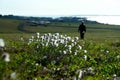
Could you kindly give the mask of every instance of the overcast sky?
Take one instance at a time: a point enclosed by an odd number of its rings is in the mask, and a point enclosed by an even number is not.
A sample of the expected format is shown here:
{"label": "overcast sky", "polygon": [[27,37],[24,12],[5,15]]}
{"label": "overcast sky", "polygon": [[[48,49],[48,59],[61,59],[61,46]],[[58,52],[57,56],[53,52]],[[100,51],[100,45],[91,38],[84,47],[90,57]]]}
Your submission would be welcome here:
{"label": "overcast sky", "polygon": [[33,16],[50,15],[120,15],[120,0],[0,0],[0,14],[4,14],[2,15],[9,14],[18,15]]}

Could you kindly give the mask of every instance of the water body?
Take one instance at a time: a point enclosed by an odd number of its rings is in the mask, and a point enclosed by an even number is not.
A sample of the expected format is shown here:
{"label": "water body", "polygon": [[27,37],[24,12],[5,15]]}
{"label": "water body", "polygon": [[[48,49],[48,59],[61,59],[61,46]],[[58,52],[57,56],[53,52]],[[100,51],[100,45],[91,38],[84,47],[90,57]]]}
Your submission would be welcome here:
{"label": "water body", "polygon": [[89,20],[96,21],[100,23],[108,24],[115,25],[120,25],[120,16],[84,16],[82,17],[86,17],[88,21]]}
{"label": "water body", "polygon": [[43,16],[46,17],[50,17],[54,18],[63,17],[86,17],[88,19],[86,20],[96,21],[100,23],[108,24],[115,25],[120,25],[120,15],[72,15],[74,16],[69,15],[65,16],[67,15],[51,15],[53,16],[50,15],[48,16]]}

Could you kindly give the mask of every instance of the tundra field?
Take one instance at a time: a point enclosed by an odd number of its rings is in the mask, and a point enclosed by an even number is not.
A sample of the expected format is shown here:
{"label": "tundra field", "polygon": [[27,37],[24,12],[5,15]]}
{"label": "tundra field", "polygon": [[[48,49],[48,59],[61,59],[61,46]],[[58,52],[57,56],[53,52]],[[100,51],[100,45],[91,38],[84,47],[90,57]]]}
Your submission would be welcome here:
{"label": "tundra field", "polygon": [[21,26],[22,20],[6,19],[0,19],[0,73],[0,80],[116,80],[114,79],[119,80],[120,78],[120,26],[118,25],[99,24],[95,23],[89,24],[91,23],[85,23],[87,30],[84,40],[79,39],[79,35],[78,30],[79,23],[58,22],[54,22],[47,25],[43,25],[35,26],[25,25],[25,24]]}

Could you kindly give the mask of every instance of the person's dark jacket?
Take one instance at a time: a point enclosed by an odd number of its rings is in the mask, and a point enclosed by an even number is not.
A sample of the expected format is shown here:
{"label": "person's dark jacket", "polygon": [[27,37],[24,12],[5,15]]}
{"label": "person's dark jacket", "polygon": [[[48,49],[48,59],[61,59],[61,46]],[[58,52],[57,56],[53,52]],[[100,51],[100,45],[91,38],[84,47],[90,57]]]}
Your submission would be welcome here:
{"label": "person's dark jacket", "polygon": [[82,32],[86,32],[86,26],[82,23],[79,27],[78,31]]}

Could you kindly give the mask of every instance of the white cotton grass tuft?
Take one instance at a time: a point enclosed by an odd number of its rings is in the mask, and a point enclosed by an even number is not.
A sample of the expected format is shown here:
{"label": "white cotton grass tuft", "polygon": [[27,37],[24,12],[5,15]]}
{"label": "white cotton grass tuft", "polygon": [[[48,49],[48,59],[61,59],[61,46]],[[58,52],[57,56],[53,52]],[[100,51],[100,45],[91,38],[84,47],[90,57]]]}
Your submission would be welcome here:
{"label": "white cotton grass tuft", "polygon": [[0,39],[0,47],[4,47],[5,45],[4,40],[2,39]]}
{"label": "white cotton grass tuft", "polygon": [[120,59],[120,55],[119,56],[118,54],[117,59]]}
{"label": "white cotton grass tuft", "polygon": [[19,40],[24,41],[24,38],[22,37],[19,38],[21,39]]}
{"label": "white cotton grass tuft", "polygon": [[[30,43],[35,43],[35,44],[39,42],[40,44],[40,46],[37,46],[39,45],[39,44],[35,46],[35,48],[36,46],[38,50],[40,47],[41,46],[44,47],[51,47],[51,46],[56,48],[60,46],[60,47],[63,46],[62,50],[58,53],[64,54],[71,53],[69,54],[74,53],[74,55],[78,55],[77,54],[82,48],[83,47],[78,44],[79,40],[79,37],[72,37],[65,35],[61,35],[60,33],[56,33],[52,34],[51,33],[47,33],[41,36],[40,37],[40,33],[36,33],[36,37],[32,36],[29,40],[28,45],[32,44]],[[77,48],[75,52],[73,49],[74,47]],[[85,53],[87,53],[86,51]]]}
{"label": "white cotton grass tuft", "polygon": [[63,54],[67,54],[67,53],[64,49]]}
{"label": "white cotton grass tuft", "polygon": [[90,66],[87,70],[88,73],[91,74],[95,74],[94,71],[95,70],[91,67]]}
{"label": "white cotton grass tuft", "polygon": [[84,53],[87,53],[87,50],[84,50]]}
{"label": "white cotton grass tuft", "polygon": [[79,37],[75,37],[75,41],[78,41],[79,39]]}
{"label": "white cotton grass tuft", "polygon": [[10,55],[7,53],[3,53],[2,58],[5,62],[10,62]]}
{"label": "white cotton grass tuft", "polygon": [[59,36],[59,33],[55,33],[55,36]]}
{"label": "white cotton grass tuft", "polygon": [[78,45],[78,49],[81,50],[82,48],[82,46]]}
{"label": "white cotton grass tuft", "polygon": [[12,74],[10,75],[12,79],[16,79],[16,72],[12,72],[14,73],[10,73]]}
{"label": "white cotton grass tuft", "polygon": [[74,54],[75,55],[77,55],[77,49]]}
{"label": "white cotton grass tuft", "polygon": [[84,55],[84,60],[87,61],[87,55]]}
{"label": "white cotton grass tuft", "polygon": [[40,34],[41,33],[37,32],[36,35],[39,36]]}
{"label": "white cotton grass tuft", "polygon": [[36,34],[37,38],[40,38],[40,33],[38,31]]}
{"label": "white cotton grass tuft", "polygon": [[34,65],[38,66],[40,64],[37,63]]}
{"label": "white cotton grass tuft", "polygon": [[106,52],[107,53],[109,53],[108,49]]}
{"label": "white cotton grass tuft", "polygon": [[113,77],[116,77],[118,75],[114,74],[113,73]]}
{"label": "white cotton grass tuft", "polygon": [[83,75],[83,71],[82,70],[78,70],[78,79],[81,79]]}

